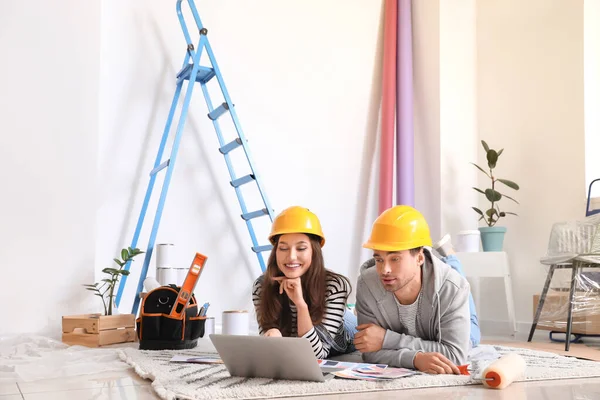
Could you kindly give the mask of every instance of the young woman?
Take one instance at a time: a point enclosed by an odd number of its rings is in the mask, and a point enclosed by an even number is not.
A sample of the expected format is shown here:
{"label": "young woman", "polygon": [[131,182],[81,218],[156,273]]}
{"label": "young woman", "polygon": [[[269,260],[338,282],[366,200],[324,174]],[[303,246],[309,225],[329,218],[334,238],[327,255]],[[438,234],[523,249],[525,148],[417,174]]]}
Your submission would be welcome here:
{"label": "young woman", "polygon": [[304,207],[293,206],[281,212],[274,220],[269,238],[273,246],[265,273],[254,282],[252,297],[255,308],[260,334],[266,336],[306,337],[311,343],[315,356],[320,359],[335,355],[354,351],[353,340],[357,324],[356,317],[346,309],[346,302],[351,290],[350,282],[346,277],[326,269],[321,250],[325,242],[320,223],[316,215]]}

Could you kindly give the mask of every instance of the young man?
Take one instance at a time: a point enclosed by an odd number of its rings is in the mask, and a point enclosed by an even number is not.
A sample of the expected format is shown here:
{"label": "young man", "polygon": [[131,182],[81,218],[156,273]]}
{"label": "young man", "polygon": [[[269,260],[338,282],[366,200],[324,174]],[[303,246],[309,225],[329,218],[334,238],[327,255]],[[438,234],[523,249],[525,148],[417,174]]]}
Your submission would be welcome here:
{"label": "young man", "polygon": [[[449,374],[459,374],[457,366],[466,363],[468,350],[479,342],[479,329],[476,323],[471,329],[469,308],[470,290],[467,280],[450,266],[433,255],[430,248],[432,244],[428,225],[424,217],[414,208],[407,206],[395,206],[382,213],[373,224],[371,235],[364,247],[374,250],[372,259],[363,264],[357,284],[357,295],[356,310],[359,324],[354,343],[357,349],[362,352],[365,362],[387,364],[391,366],[415,369],[428,373]],[[453,264],[460,270],[460,264],[456,258],[450,255]],[[472,329],[476,340],[472,343],[470,337]]]}

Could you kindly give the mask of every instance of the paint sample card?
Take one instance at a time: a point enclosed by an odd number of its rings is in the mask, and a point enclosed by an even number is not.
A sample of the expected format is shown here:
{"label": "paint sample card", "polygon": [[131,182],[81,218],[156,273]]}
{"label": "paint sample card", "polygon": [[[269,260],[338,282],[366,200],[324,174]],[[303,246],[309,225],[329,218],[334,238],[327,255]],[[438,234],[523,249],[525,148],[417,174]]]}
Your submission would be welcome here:
{"label": "paint sample card", "polygon": [[219,355],[202,355],[193,357],[189,356],[181,355],[176,355],[171,358],[170,362],[188,363],[211,364],[224,364]]}
{"label": "paint sample card", "polygon": [[417,372],[409,369],[388,367],[389,368],[374,368],[371,367],[367,368],[349,369],[341,371],[335,372],[332,374],[339,378],[360,380],[377,381],[388,380],[402,378],[418,374]]}
{"label": "paint sample card", "polygon": [[372,369],[381,370],[387,368],[388,366],[384,364],[379,364],[359,363],[349,362],[330,360],[325,359],[323,360],[319,359],[318,362],[321,368],[348,369],[355,369],[359,368],[366,369]]}

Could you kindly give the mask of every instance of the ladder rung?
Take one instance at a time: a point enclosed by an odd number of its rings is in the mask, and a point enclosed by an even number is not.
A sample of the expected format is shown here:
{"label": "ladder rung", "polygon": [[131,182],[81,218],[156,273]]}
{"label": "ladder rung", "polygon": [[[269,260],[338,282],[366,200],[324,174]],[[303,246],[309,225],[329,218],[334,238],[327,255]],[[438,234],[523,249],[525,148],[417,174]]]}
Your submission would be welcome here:
{"label": "ladder rung", "polygon": [[236,188],[244,184],[249,182],[254,181],[255,178],[253,174],[249,174],[237,179],[230,182],[233,187]]}
{"label": "ladder rung", "polygon": [[244,214],[241,215],[242,219],[246,220],[245,221],[255,218],[260,217],[266,215],[268,215],[268,210],[265,208],[262,209]]}
{"label": "ladder rung", "polygon": [[[198,72],[196,76],[196,82],[202,83],[206,83],[215,76],[215,72],[213,68],[201,66],[198,67]],[[189,81],[191,72],[193,68],[193,64],[188,63],[177,75],[178,80],[184,79]]]}
{"label": "ladder rung", "polygon": [[265,245],[261,246],[255,247],[250,248],[256,253],[258,253],[271,250],[274,247],[271,245]]}
{"label": "ladder rung", "polygon": [[241,145],[242,145],[242,141],[239,137],[237,138],[231,142],[219,148],[219,150],[222,154],[226,154],[233,150]]}
{"label": "ladder rung", "polygon": [[222,115],[229,110],[229,106],[226,101],[221,104],[221,105],[212,111],[208,113],[208,115],[209,119],[213,120],[213,121],[217,119]]}
{"label": "ladder rung", "polygon": [[152,176],[168,166],[170,162],[170,158],[169,160],[165,161],[155,168],[150,172],[150,176]]}

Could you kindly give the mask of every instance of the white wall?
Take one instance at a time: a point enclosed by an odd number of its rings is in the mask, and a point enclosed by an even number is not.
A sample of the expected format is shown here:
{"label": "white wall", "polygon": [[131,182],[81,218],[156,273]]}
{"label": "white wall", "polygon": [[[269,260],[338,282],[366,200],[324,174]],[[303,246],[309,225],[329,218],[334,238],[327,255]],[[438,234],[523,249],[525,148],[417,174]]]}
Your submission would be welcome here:
{"label": "white wall", "polygon": [[[382,2],[353,0],[289,2],[261,0],[238,3],[197,2],[212,45],[250,145],[256,164],[276,213],[293,204],[308,206],[321,218],[327,240],[324,250],[327,267],[350,276],[355,282],[358,266],[368,256],[361,249],[374,216],[376,199],[371,188],[380,95],[380,46]],[[172,1],[103,1],[102,20],[102,61],[98,163],[100,186],[96,262],[98,270],[110,263],[118,248],[129,245],[173,93],[175,76],[183,60],[185,46]],[[187,267],[196,251],[207,253],[209,260],[196,290],[198,301],[211,301],[211,314],[219,316],[224,309],[251,308],[250,285],[260,273],[239,209],[217,141],[198,87],[183,137],[157,241],[175,243],[177,265]],[[134,273],[128,283],[124,300],[128,313],[137,279]],[[149,213],[139,246],[145,250],[153,213]],[[265,239],[270,224],[265,217],[260,237]],[[142,263],[141,257],[135,264],[137,272]]]}
{"label": "white wall", "polygon": [[[600,26],[597,24],[600,19],[600,3],[596,0],[584,0],[584,70],[585,88],[584,92],[585,100],[585,161],[586,195],[588,187],[592,180],[600,178],[600,157],[597,156],[597,151],[600,147],[600,33]],[[592,197],[600,197],[600,182],[596,182],[592,188]],[[593,209],[600,207],[600,204],[589,207]]]}
{"label": "white wall", "polygon": [[0,177],[4,189],[0,201],[0,245],[2,284],[2,301],[6,306],[1,313],[0,334],[31,332],[60,336],[61,315],[84,311],[91,296],[79,284],[92,282],[95,245],[95,188],[99,60],[100,18],[99,3],[63,0],[51,2],[39,1],[1,2],[0,7],[0,47],[3,51],[0,66],[0,115],[2,138],[0,157],[3,161]]}
{"label": "white wall", "polygon": [[[91,298],[79,285],[97,278],[122,246],[129,245],[174,88],[173,78],[180,66],[185,46],[171,1],[105,1],[99,5],[64,0],[49,7],[44,2],[0,5],[0,40],[8,61],[0,65],[0,113],[6,146],[0,146],[0,154],[7,162],[1,176],[13,195],[0,198],[2,272],[11,276],[8,299],[27,304],[25,312],[7,311],[6,317],[18,323],[0,326],[0,333],[32,331],[57,336],[61,315],[89,310]],[[472,183],[477,182],[468,162],[483,155],[477,140],[481,137],[497,147],[506,147],[498,171],[521,184],[519,218],[509,219],[506,247],[511,257],[519,321],[531,321],[531,295],[541,289],[545,272],[537,260],[545,251],[551,223],[582,215],[584,178],[583,91],[583,6],[581,0],[478,2],[466,0],[449,4],[430,0],[414,2],[416,204],[428,216],[434,237],[472,226]],[[198,1],[198,5],[260,173],[275,211],[293,204],[307,205],[321,217],[328,240],[324,250],[328,267],[356,279],[358,264],[369,255],[360,248],[376,215],[376,158],[381,69],[382,2],[342,1],[289,3],[262,0],[235,4]],[[196,250],[209,254],[209,263],[196,291],[200,301],[210,301],[213,315],[227,308],[250,308],[250,283],[260,272],[231,186],[198,90],[184,135],[157,242],[175,242],[177,265],[187,266]],[[504,305],[485,298],[482,303],[484,319],[506,320]],[[31,300],[20,290],[28,285],[34,293],[48,287],[49,293]],[[137,279],[133,273],[124,302],[127,313]],[[139,246],[145,250],[152,216],[150,211]],[[502,294],[502,284],[489,281],[482,290]],[[31,248],[44,257],[42,266],[31,262]],[[34,70],[38,52],[44,60],[45,69]],[[35,74],[43,78],[31,81],[14,79]],[[267,235],[267,218],[259,235]],[[339,19],[342,6],[347,14]],[[559,151],[561,158],[548,156]]]}
{"label": "white wall", "polygon": [[[515,195],[521,205],[509,207],[520,216],[502,220],[502,224],[508,228],[505,245],[512,263],[512,279],[514,287],[518,321],[529,322],[532,318],[532,295],[542,290],[546,271],[537,260],[545,254],[552,223],[582,217],[584,210],[583,192],[584,182],[583,51],[583,0],[558,0],[550,2],[543,0],[505,0],[501,2],[477,2],[477,28],[478,124],[479,136],[494,148],[506,148],[497,165],[497,176],[516,181],[522,187]],[[482,299],[482,313],[496,320],[507,320],[504,303],[490,296]],[[502,282],[490,282],[482,288],[484,293],[503,295]],[[487,178],[480,173],[479,182],[484,186]],[[484,163],[483,149],[478,152],[480,162]]]}

